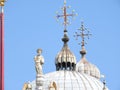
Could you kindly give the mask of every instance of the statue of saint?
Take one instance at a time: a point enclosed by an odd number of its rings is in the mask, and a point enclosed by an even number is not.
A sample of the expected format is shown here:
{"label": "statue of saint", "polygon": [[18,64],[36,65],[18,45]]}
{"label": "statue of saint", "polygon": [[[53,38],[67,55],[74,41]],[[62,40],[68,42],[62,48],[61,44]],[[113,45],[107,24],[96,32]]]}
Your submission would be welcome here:
{"label": "statue of saint", "polygon": [[57,86],[55,82],[53,81],[54,82],[50,82],[49,89],[50,90],[57,90]]}
{"label": "statue of saint", "polygon": [[29,83],[25,83],[22,90],[32,90],[32,85],[28,82]]}
{"label": "statue of saint", "polygon": [[34,61],[35,59],[35,63],[36,73],[42,75],[43,74],[42,70],[42,66],[44,63],[44,59],[42,55],[41,56],[42,50],[40,49],[37,50],[38,55],[36,57],[35,55]]}

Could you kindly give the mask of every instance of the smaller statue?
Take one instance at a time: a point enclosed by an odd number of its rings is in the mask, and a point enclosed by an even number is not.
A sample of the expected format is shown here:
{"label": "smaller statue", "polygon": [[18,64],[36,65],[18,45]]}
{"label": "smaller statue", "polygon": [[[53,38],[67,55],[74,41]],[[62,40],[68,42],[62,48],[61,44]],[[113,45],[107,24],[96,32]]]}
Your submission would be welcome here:
{"label": "smaller statue", "polygon": [[42,55],[41,56],[42,50],[43,49],[37,49],[38,56],[37,54],[37,57],[36,55],[34,59],[35,61],[35,65],[37,76],[38,74],[41,75],[43,74],[42,70],[42,66],[44,63],[44,59]]}
{"label": "smaller statue", "polygon": [[28,82],[29,83],[25,83],[22,90],[32,90],[32,85]]}
{"label": "smaller statue", "polygon": [[0,0],[0,6],[4,6],[4,2],[7,0]]}
{"label": "smaller statue", "polygon": [[57,90],[57,86],[55,82],[53,81],[54,82],[50,82],[49,89],[50,90]]}

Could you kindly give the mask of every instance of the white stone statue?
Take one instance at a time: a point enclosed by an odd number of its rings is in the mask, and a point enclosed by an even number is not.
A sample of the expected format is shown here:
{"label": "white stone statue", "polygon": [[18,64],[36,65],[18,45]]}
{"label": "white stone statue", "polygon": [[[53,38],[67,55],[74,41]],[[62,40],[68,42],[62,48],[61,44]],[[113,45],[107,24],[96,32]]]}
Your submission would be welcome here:
{"label": "white stone statue", "polygon": [[50,90],[57,90],[57,86],[55,82],[53,81],[54,82],[50,82],[49,89]]}
{"label": "white stone statue", "polygon": [[44,63],[44,59],[42,55],[41,56],[42,50],[41,49],[37,49],[38,56],[37,54],[37,57],[36,55],[34,59],[35,61],[35,66],[37,75],[42,75],[43,74],[42,70],[42,66]]}
{"label": "white stone statue", "polygon": [[31,86],[30,82],[26,83],[25,83],[22,90],[32,90],[32,84]]}

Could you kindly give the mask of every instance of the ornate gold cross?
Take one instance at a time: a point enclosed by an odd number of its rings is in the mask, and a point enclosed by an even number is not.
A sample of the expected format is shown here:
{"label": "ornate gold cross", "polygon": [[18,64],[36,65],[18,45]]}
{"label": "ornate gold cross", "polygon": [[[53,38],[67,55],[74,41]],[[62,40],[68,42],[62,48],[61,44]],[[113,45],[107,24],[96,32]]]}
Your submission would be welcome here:
{"label": "ornate gold cross", "polygon": [[63,24],[65,29],[66,29],[66,27],[69,23],[68,18],[66,18],[71,16],[72,17],[76,16],[76,13],[75,15],[73,10],[71,14],[67,14],[67,8],[68,8],[70,7],[66,7],[66,0],[64,0],[64,7],[62,8],[63,12],[63,14],[61,15],[57,14],[56,18],[59,19],[61,16],[64,20]]}
{"label": "ornate gold cross", "polygon": [[93,35],[92,34],[91,35],[87,29],[86,27],[85,29],[83,22],[81,22],[81,26],[80,29],[77,29],[81,31],[78,33],[79,32],[75,32],[76,35],[73,36],[76,37],[76,41],[80,35],[81,39],[82,38],[81,46],[85,46],[86,42],[85,43],[85,38],[86,36],[89,40],[89,36]]}

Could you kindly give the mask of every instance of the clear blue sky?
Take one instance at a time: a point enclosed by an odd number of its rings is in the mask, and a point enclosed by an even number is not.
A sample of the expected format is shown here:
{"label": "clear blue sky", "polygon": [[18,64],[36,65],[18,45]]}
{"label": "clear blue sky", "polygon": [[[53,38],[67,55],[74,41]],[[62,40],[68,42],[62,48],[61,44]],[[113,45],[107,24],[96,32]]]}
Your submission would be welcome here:
{"label": "clear blue sky", "polygon": [[[60,10],[60,9],[63,5],[63,0],[8,0],[5,5],[5,90],[21,90],[25,82],[34,80],[36,75],[33,57],[36,55],[36,49],[38,48],[42,48],[43,50],[43,55],[45,59],[44,69],[44,73],[52,72],[55,71],[55,67],[54,63],[56,54],[61,50],[63,44],[61,40],[63,36],[63,28],[60,24],[56,22],[55,18],[54,18],[56,14],[55,12]],[[69,46],[71,50],[75,55],[77,59],[77,61],[79,61],[81,57],[79,53],[81,47],[77,44],[77,42],[73,36],[75,31],[79,28],[82,20],[84,20],[85,26],[91,30],[92,36],[89,41],[87,39],[88,44],[86,46],[87,54],[86,56],[88,61],[96,65],[100,69],[101,73],[105,75],[106,76],[107,86],[108,86],[110,90],[120,90],[120,84],[119,86],[120,76],[120,69],[119,71],[120,65],[120,1],[118,0],[67,0],[67,5],[70,5],[75,11],[79,14],[68,28],[68,34],[70,39],[69,44]]]}

